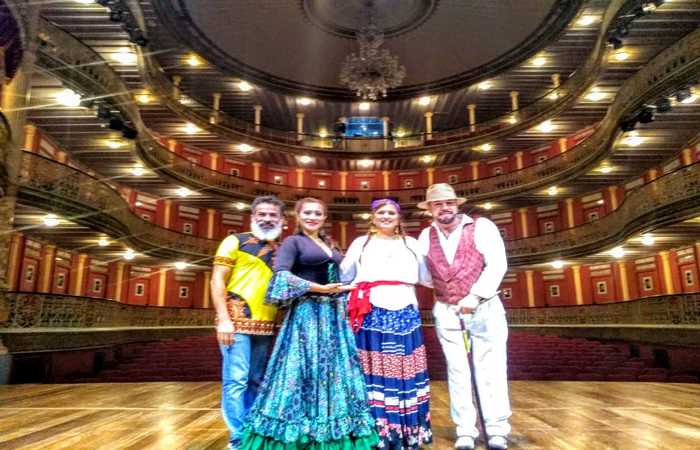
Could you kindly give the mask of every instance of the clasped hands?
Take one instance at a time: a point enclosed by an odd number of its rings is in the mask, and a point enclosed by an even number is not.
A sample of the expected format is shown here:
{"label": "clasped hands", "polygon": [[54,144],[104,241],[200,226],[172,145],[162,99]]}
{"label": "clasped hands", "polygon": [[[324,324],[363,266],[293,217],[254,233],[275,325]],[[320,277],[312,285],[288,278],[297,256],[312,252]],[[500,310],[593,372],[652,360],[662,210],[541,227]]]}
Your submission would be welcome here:
{"label": "clasped hands", "polygon": [[480,297],[473,294],[469,294],[462,299],[455,305],[451,307],[456,314],[463,315],[473,314],[475,310],[478,306],[480,302]]}
{"label": "clasped hands", "polygon": [[334,294],[348,292],[353,290],[356,286],[354,284],[332,283],[327,284],[319,286],[319,292],[326,294]]}

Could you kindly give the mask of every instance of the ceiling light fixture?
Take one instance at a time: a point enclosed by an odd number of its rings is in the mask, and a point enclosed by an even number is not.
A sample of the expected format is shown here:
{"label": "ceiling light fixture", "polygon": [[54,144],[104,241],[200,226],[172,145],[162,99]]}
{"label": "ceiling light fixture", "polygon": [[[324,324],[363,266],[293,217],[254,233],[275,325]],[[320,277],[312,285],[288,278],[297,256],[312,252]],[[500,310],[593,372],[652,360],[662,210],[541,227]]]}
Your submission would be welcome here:
{"label": "ceiling light fixture", "polygon": [[477,87],[480,90],[487,90],[491,88],[492,87],[492,83],[489,81],[485,81],[480,83],[479,83]]}
{"label": "ceiling light fixture", "polygon": [[183,261],[176,261],[174,265],[177,270],[182,270],[186,269],[189,265],[187,262]]}
{"label": "ceiling light fixture", "polygon": [[191,134],[189,135],[195,134],[201,131],[201,129],[195,125],[191,123],[187,123],[183,128],[183,131],[187,134]]}
{"label": "ceiling light fixture", "polygon": [[358,165],[363,168],[367,168],[371,167],[373,163],[371,160],[365,159],[364,160],[360,160],[358,161]]}
{"label": "ceiling light fixture", "polygon": [[555,196],[559,193],[559,189],[557,186],[553,186],[547,189],[547,194],[551,196]]}
{"label": "ceiling light fixture", "polygon": [[493,208],[493,204],[491,202],[487,202],[482,205],[483,209],[487,210],[491,210]]}
{"label": "ceiling light fixture", "polygon": [[636,147],[640,145],[644,142],[644,138],[636,134],[632,134],[632,135],[626,137],[621,141],[624,145],[632,147]]}
{"label": "ceiling light fixture", "polygon": [[60,104],[64,106],[71,107],[78,107],[81,102],[81,96],[77,93],[70,89],[64,89],[55,96],[55,98],[58,102]]}
{"label": "ceiling light fixture", "polygon": [[143,168],[136,166],[138,167],[134,167],[130,170],[133,175],[138,177],[144,175],[145,172]]}
{"label": "ceiling light fixture", "polygon": [[150,94],[139,94],[135,96],[136,101],[141,104],[147,104],[151,102],[152,99]]}
{"label": "ceiling light fixture", "polygon": [[603,165],[598,169],[600,173],[607,174],[611,172],[612,172],[613,168],[611,166],[607,165]]}
{"label": "ceiling light fixture", "polygon": [[133,260],[136,255],[136,253],[131,249],[129,248],[124,252],[123,257],[126,260]]}
{"label": "ceiling light fixture", "polygon": [[555,260],[550,263],[551,267],[555,269],[562,269],[564,265],[564,262],[560,260]]}
{"label": "ceiling light fixture", "polygon": [[312,102],[313,101],[309,98],[305,97],[299,97],[301,98],[297,98],[296,103],[302,106],[307,106],[311,104]]}
{"label": "ceiling light fixture", "polygon": [[239,151],[249,153],[249,152],[253,152],[255,149],[256,148],[246,143],[241,143],[236,146]]}
{"label": "ceiling light fixture", "polygon": [[602,92],[598,91],[595,87],[586,96],[585,98],[590,101],[596,102],[602,100],[606,95]]}
{"label": "ceiling light fixture", "polygon": [[622,50],[618,51],[613,54],[613,59],[614,59],[619,62],[621,62],[627,60],[630,56],[629,52]]}
{"label": "ceiling light fixture", "polygon": [[123,141],[115,140],[107,140],[106,143],[107,147],[108,147],[111,149],[117,149],[122,147],[123,145],[124,147],[124,143]]}
{"label": "ceiling light fixture", "polygon": [[304,164],[308,164],[312,162],[313,160],[310,156],[304,155],[303,155],[299,157],[299,161]]}
{"label": "ceiling light fixture", "polygon": [[575,23],[579,26],[588,26],[592,24],[597,20],[597,16],[588,15],[584,15]]}
{"label": "ceiling light fixture", "polygon": [[554,127],[554,126],[551,120],[547,120],[537,125],[536,129],[541,132],[549,132],[553,131]]}
{"label": "ceiling light fixture", "polygon": [[176,190],[176,194],[181,197],[183,198],[188,196],[192,193],[188,188],[184,187],[181,187]]}
{"label": "ceiling light fixture", "polygon": [[247,207],[248,206],[244,203],[242,202],[238,202],[234,204],[234,207],[239,210],[245,210]]}
{"label": "ceiling light fixture", "polygon": [[199,56],[192,54],[186,60],[186,61],[189,66],[196,67],[202,65],[202,61],[199,57]]}
{"label": "ceiling light fixture", "polygon": [[535,58],[531,61],[533,65],[537,67],[541,67],[545,65],[547,62],[546,58],[545,58],[541,56]]}
{"label": "ceiling light fixture", "polygon": [[610,250],[609,254],[615,258],[619,259],[625,256],[625,251],[623,247],[619,246]]}
{"label": "ceiling light fixture", "polygon": [[425,155],[420,158],[423,163],[430,163],[434,161],[436,157],[433,155]]}
{"label": "ceiling light fixture", "polygon": [[493,144],[487,143],[485,143],[478,147],[478,149],[484,152],[488,152],[492,150],[494,148]]}
{"label": "ceiling light fixture", "polygon": [[405,67],[399,64],[398,57],[392,56],[388,50],[380,48],[384,40],[384,34],[373,22],[373,2],[369,0],[367,4],[367,24],[356,35],[357,42],[359,47],[359,52],[347,55],[341,66],[339,78],[340,82],[354,92],[360,98],[373,101],[387,96],[387,90],[400,86],[406,75]]}
{"label": "ceiling light fixture", "polygon": [[429,105],[431,101],[431,97],[427,96],[423,96],[418,99],[418,101],[419,105],[423,106],[427,106]]}
{"label": "ceiling light fixture", "polygon": [[105,247],[109,245],[109,240],[103,237],[98,240],[98,246],[103,247]]}
{"label": "ceiling light fixture", "polygon": [[249,83],[245,81],[239,81],[241,82],[237,83],[238,89],[243,92],[247,92],[252,90],[253,88],[253,86]]}
{"label": "ceiling light fixture", "polygon": [[112,58],[116,61],[121,64],[128,65],[134,65],[137,61],[137,55],[128,49],[126,48],[122,48],[117,52],[112,55]]}
{"label": "ceiling light fixture", "polygon": [[646,246],[650,246],[654,245],[655,241],[655,237],[650,234],[643,234],[641,237],[641,243]]}
{"label": "ceiling light fixture", "polygon": [[42,219],[45,226],[50,227],[54,227],[58,225],[60,221],[59,220],[57,215],[52,213],[50,213],[45,215]]}
{"label": "ceiling light fixture", "polygon": [[358,105],[359,110],[362,111],[368,111],[370,108],[370,103],[368,102],[360,102]]}

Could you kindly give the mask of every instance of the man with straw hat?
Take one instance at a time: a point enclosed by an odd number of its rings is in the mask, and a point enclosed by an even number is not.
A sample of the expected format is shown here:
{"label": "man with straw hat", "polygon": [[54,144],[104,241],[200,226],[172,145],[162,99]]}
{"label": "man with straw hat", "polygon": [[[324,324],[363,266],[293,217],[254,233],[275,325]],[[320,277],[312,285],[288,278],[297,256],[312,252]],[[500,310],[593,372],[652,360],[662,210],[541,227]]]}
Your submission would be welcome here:
{"label": "man with straw hat", "polygon": [[[480,407],[489,449],[505,449],[510,428],[508,420],[511,414],[507,381],[506,346],[508,331],[504,309],[498,295],[498,289],[506,272],[507,264],[503,240],[496,225],[486,218],[475,218],[459,213],[459,206],[465,203],[467,199],[457,196],[450,184],[438,183],[428,187],[425,201],[418,203],[417,207],[430,211],[434,222],[421,232],[419,245],[431,274],[436,300],[433,310],[438,337],[447,361],[451,414],[458,436],[455,447],[460,450],[473,449],[479,432],[476,426],[477,413],[472,400],[472,378],[482,403]],[[471,336],[474,373],[470,370],[468,350],[462,334],[462,325]]]}

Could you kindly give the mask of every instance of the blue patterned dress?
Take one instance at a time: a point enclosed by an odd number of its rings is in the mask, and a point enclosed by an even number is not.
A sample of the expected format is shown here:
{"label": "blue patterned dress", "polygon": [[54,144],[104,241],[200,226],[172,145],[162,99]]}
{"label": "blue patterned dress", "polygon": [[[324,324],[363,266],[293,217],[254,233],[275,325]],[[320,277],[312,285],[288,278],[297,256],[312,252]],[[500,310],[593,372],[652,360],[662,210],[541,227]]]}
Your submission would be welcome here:
{"label": "blue patterned dress", "polygon": [[266,301],[271,304],[289,307],[275,344],[260,391],[252,408],[248,414],[240,448],[246,450],[279,450],[296,449],[323,450],[368,450],[379,442],[368,404],[366,390],[353,335],[348,323],[344,295],[323,295],[308,292],[311,282],[326,284],[338,280],[338,266],[341,256],[336,250],[330,258],[315,242],[304,235],[298,234],[287,238],[277,252],[274,276],[269,286]]}

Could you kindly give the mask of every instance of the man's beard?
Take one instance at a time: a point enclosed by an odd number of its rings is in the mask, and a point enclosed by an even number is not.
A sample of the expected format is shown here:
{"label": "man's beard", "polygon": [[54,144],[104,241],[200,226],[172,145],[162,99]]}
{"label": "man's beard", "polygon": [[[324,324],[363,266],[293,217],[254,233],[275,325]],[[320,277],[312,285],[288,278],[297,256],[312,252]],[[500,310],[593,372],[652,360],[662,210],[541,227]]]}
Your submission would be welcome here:
{"label": "man's beard", "polygon": [[452,223],[453,223],[457,216],[457,214],[449,214],[442,215],[438,214],[436,218],[437,222],[438,222],[444,225],[448,225]]}
{"label": "man's beard", "polygon": [[268,241],[276,240],[280,236],[282,229],[282,225],[280,224],[274,225],[273,228],[266,230],[261,227],[257,222],[251,220],[251,231],[253,235],[257,238],[261,240]]}

